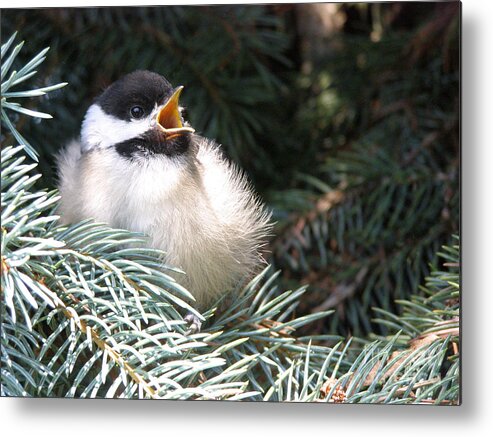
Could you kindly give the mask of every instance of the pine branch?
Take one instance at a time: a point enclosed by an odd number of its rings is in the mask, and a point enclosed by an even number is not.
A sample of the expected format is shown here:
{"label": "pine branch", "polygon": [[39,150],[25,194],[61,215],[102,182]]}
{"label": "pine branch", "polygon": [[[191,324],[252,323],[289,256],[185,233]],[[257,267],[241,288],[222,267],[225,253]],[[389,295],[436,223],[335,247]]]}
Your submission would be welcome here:
{"label": "pine branch", "polygon": [[[331,308],[338,309],[328,326],[319,325],[317,331],[363,336],[374,331],[385,335],[385,326],[372,323],[369,316],[371,307],[378,307],[390,313],[399,313],[400,307],[395,305],[396,299],[408,299],[437,262],[436,252],[458,228],[459,195],[458,122],[458,68],[446,68],[439,49],[429,50],[422,63],[410,65],[404,59],[416,32],[397,33],[387,29],[378,44],[365,35],[338,35],[340,48],[326,58],[320,57],[312,72],[299,79],[303,104],[298,111],[295,137],[303,138],[295,155],[299,166],[287,189],[282,189],[268,195],[279,223],[273,243],[272,263],[283,271],[283,285],[309,284],[310,288],[300,309],[302,313]],[[447,51],[457,47],[450,40]],[[313,158],[304,160],[299,154]]]}
{"label": "pine branch", "polygon": [[349,371],[341,377],[330,379],[324,398],[330,402],[334,396],[343,396],[344,402],[383,403],[458,404],[459,400],[459,332],[460,316],[458,272],[459,264],[459,246],[445,246],[439,256],[449,261],[443,265],[448,269],[434,271],[426,280],[426,286],[422,289],[424,295],[416,294],[409,300],[397,301],[404,309],[400,316],[375,308],[375,312],[382,317],[373,321],[385,325],[393,333],[393,337],[383,337],[366,345],[362,352],[356,356]]}

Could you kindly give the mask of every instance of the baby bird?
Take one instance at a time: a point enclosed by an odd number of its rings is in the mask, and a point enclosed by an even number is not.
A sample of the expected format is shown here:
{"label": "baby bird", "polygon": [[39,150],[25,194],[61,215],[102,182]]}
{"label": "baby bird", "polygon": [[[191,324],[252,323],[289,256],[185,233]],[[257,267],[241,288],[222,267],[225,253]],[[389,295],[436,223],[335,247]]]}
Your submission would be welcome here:
{"label": "baby bird", "polygon": [[197,309],[202,310],[223,294],[233,288],[240,279],[255,272],[264,262],[260,252],[271,229],[270,216],[241,171],[223,157],[218,145],[213,141],[197,135],[192,127],[183,120],[178,100],[183,87],[174,88],[162,75],[147,71],[136,71],[121,78],[106,89],[89,108],[82,124],[80,140],[71,142],[58,156],[58,173],[61,198],[60,213],[63,222],[67,224],[90,218],[107,223],[111,226],[144,233],[148,236],[148,245],[166,252],[162,263],[183,269],[185,275],[176,275],[176,279],[195,296]]}

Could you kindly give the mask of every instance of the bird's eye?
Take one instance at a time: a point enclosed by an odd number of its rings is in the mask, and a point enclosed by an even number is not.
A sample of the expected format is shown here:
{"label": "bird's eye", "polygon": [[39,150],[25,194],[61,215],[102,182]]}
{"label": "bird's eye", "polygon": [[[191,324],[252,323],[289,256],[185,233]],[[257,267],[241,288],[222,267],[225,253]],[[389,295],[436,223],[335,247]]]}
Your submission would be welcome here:
{"label": "bird's eye", "polygon": [[132,118],[139,119],[143,117],[144,115],[144,110],[141,106],[135,105],[137,106],[133,106],[130,110],[130,113],[132,117]]}

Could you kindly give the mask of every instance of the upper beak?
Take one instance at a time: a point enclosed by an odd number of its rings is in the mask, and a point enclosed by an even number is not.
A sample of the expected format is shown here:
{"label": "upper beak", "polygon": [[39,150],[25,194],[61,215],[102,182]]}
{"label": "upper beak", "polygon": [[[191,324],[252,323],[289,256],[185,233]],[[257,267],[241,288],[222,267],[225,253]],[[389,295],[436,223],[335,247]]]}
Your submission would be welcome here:
{"label": "upper beak", "polygon": [[180,86],[175,89],[173,94],[163,106],[159,110],[156,121],[158,125],[166,135],[168,138],[181,135],[187,133],[192,133],[196,130],[192,128],[183,126],[183,125],[179,109],[179,97],[184,86]]}

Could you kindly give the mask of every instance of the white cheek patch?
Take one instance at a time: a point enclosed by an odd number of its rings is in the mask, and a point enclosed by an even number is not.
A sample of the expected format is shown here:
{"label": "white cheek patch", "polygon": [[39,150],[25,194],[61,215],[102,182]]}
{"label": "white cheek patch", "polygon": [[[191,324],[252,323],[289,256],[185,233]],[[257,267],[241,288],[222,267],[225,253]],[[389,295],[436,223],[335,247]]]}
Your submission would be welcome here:
{"label": "white cheek patch", "polygon": [[140,120],[133,120],[129,121],[121,120],[104,112],[98,104],[93,104],[88,110],[82,124],[81,135],[82,151],[84,152],[96,148],[108,148],[122,142],[139,136],[143,134],[155,125],[155,111],[149,116]]}

